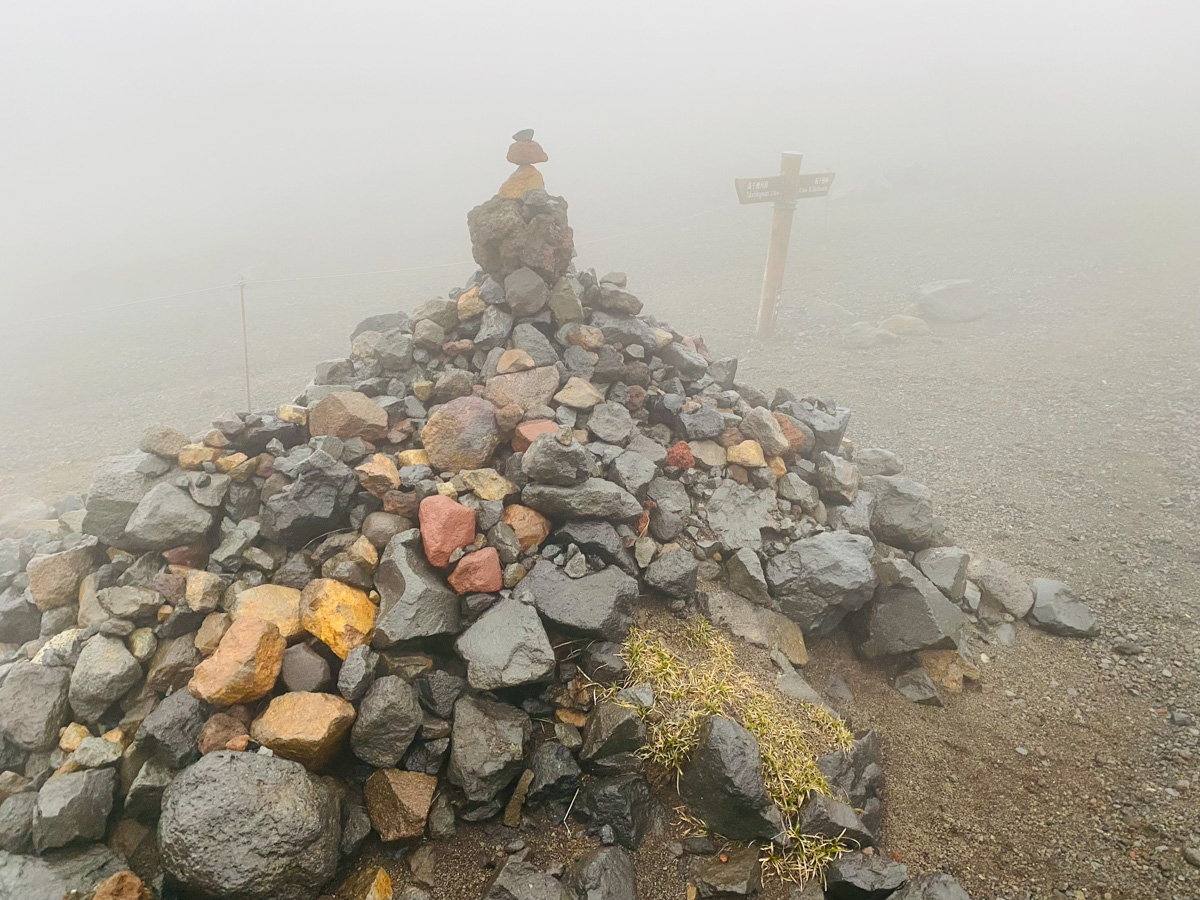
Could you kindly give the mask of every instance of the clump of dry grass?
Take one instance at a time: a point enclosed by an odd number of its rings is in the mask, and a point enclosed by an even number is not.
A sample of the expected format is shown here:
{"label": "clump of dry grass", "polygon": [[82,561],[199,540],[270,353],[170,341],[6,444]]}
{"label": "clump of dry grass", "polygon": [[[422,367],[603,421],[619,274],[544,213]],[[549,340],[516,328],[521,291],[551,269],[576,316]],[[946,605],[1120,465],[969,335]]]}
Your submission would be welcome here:
{"label": "clump of dry grass", "polygon": [[735,720],[754,735],[761,751],[763,783],[784,818],[787,847],[765,846],[764,868],[784,879],[802,881],[819,875],[825,864],[846,849],[840,841],[801,834],[796,822],[801,807],[810,793],[828,794],[829,786],[816,764],[817,756],[836,748],[847,749],[854,738],[841,720],[819,706],[800,703],[798,713],[762,687],[737,664],[731,642],[705,618],[697,618],[673,641],[657,630],[633,629],[622,650],[629,669],[626,685],[646,683],[653,688],[655,699],[651,708],[640,710],[649,736],[643,752],[649,762],[677,779],[696,744],[699,730],[706,717],[717,714]]}

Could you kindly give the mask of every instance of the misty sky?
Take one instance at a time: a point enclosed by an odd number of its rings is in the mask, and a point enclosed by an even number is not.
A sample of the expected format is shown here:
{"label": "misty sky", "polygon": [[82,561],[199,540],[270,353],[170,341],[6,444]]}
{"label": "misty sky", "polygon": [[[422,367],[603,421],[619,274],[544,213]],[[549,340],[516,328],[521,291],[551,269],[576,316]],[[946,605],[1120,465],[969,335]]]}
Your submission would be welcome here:
{"label": "misty sky", "polygon": [[654,223],[733,200],[731,178],[772,173],[783,148],[804,151],[806,169],[836,168],[843,192],[909,165],[1073,197],[1116,190],[1161,206],[1168,219],[1197,196],[1200,97],[1195,3],[928,3],[486,2],[358,3],[185,0],[104,3],[51,1],[6,3],[0,24],[0,321],[41,302],[86,303],[231,280],[247,265],[269,277],[441,262],[469,257],[464,213],[492,194],[511,168],[502,159],[512,131],[533,126],[551,158],[543,168],[549,189],[567,196],[579,239]]}

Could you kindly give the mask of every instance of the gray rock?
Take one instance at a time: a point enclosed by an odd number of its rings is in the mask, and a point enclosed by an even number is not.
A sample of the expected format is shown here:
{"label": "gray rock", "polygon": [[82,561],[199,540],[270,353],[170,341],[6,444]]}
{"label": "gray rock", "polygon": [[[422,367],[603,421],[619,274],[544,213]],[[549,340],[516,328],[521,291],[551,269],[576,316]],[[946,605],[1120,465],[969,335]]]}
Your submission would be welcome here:
{"label": "gray rock", "polygon": [[210,474],[205,472],[195,473],[189,478],[188,487],[189,494],[194,501],[204,507],[213,508],[219,507],[223,503],[232,482],[230,476],[222,474]]}
{"label": "gray rock", "polygon": [[288,647],[283,655],[280,677],[287,691],[317,693],[326,691],[330,685],[331,673],[329,663],[309,645],[301,643]]}
{"label": "gray rock", "polygon": [[759,555],[749,548],[740,548],[728,557],[725,571],[729,588],[735,593],[760,605],[767,606],[770,602],[770,594]]}
{"label": "gray rock", "polygon": [[529,758],[527,767],[534,773],[527,795],[527,802],[536,803],[552,800],[570,800],[582,784],[582,772],[570,749],[557,741],[545,741],[536,748]]}
{"label": "gray rock", "polygon": [[152,487],[140,501],[128,520],[125,531],[125,540],[139,549],[149,550],[166,549],[199,541],[206,536],[213,523],[212,512],[194,501],[188,492],[165,482]]}
{"label": "gray rock", "polygon": [[424,717],[419,705],[417,689],[398,676],[385,676],[374,681],[359,705],[358,714],[351,731],[351,748],[358,758],[377,768],[391,768],[397,765],[420,729]]}
{"label": "gray rock", "polygon": [[585,447],[567,435],[567,442],[563,443],[561,434],[552,432],[538,436],[524,452],[521,461],[521,469],[529,480],[541,485],[573,486],[584,482],[588,477],[590,469],[589,455]]}
{"label": "gray rock", "polygon": [[523,323],[516,326],[513,332],[513,346],[517,349],[524,350],[533,360],[536,366],[553,366],[559,362],[559,357],[549,339],[533,325],[528,323]]}
{"label": "gray rock", "polygon": [[578,486],[566,487],[541,484],[528,484],[522,492],[522,503],[552,518],[598,518],[617,521],[631,520],[640,517],[642,507],[635,497],[616,484],[597,478],[589,478]]}
{"label": "gray rock", "polygon": [[872,529],[878,539],[890,545],[907,550],[915,551],[939,544],[944,540],[944,526],[934,513],[931,491],[926,486],[904,476],[874,476],[861,479],[861,489],[871,493],[874,499]]}
{"label": "gray rock", "polygon": [[857,494],[860,483],[859,474],[854,464],[841,457],[823,451],[816,454],[814,459],[816,472],[817,485],[823,497],[833,503],[846,504],[853,502]]}
{"label": "gray rock", "polygon": [[[243,553],[250,548],[258,537],[262,527],[258,521],[246,520],[235,523],[228,519],[223,519],[220,524],[221,541],[211,555],[210,560],[227,570],[237,570],[243,563]],[[287,578],[292,567],[302,565],[295,561],[298,556],[293,556],[285,567],[278,573],[280,577]],[[307,574],[308,570],[301,568],[301,574]],[[308,562],[304,559],[304,565],[309,566]]]}
{"label": "gray rock", "polygon": [[893,452],[885,449],[875,448],[863,448],[856,451],[853,458],[861,477],[874,476],[891,476],[903,474],[904,466]]}
{"label": "gray rock", "polygon": [[884,775],[881,763],[881,752],[878,738],[874,731],[867,731],[855,739],[848,750],[834,750],[818,758],[817,765],[839,800],[846,803],[857,811],[865,827],[874,833],[882,822],[882,794],[884,783]]}
{"label": "gray rock", "polygon": [[556,659],[544,628],[534,607],[515,597],[509,597],[489,609],[455,642],[455,649],[468,664],[468,682],[478,690],[489,690],[545,681],[553,677]]}
{"label": "gray rock", "polygon": [[957,323],[974,321],[988,315],[994,303],[983,291],[981,286],[973,280],[954,278],[923,283],[914,291],[913,298],[923,318]]}
{"label": "gray rock", "polygon": [[100,605],[110,616],[127,619],[140,624],[149,624],[155,622],[157,613],[166,600],[156,591],[132,585],[103,588],[96,595]]}
{"label": "gray rock", "polygon": [[613,565],[593,574],[573,579],[548,560],[540,560],[514,590],[514,598],[531,603],[544,618],[558,628],[573,634],[594,637],[614,641],[624,640],[632,624],[634,607],[639,593],[637,581]]}
{"label": "gray rock", "polygon": [[606,343],[620,343],[624,345],[639,344],[651,348],[656,344],[654,332],[646,323],[632,316],[598,310],[592,314],[591,324],[603,332]]}
{"label": "gray rock", "polygon": [[897,691],[910,701],[917,704],[938,707],[943,705],[932,678],[924,668],[917,666],[898,675],[894,681],[894,685]]}
{"label": "gray rock", "polygon": [[826,884],[825,888],[826,894],[832,900],[883,900],[907,882],[907,867],[879,854],[868,855],[857,851],[842,855],[828,864],[825,874]]}
{"label": "gray rock", "polygon": [[776,506],[774,492],[757,491],[726,478],[718,486],[706,504],[708,524],[722,548],[730,552],[743,547],[758,551],[762,548],[761,528],[772,525],[770,515]]}
{"label": "gray rock", "polygon": [[762,886],[761,865],[758,848],[739,848],[726,853],[719,857],[699,859],[693,862],[692,878],[697,890],[696,896],[702,900],[710,898],[727,898],[747,897],[757,893]]}
{"label": "gray rock", "polygon": [[[814,452],[824,451],[836,454],[840,450],[841,444],[850,420],[850,410],[842,407],[834,407],[831,413],[828,407],[822,409],[802,400],[781,404],[777,409],[801,423],[814,434]],[[810,456],[810,452],[805,452],[804,456]]]}
{"label": "gray rock", "polygon": [[0,900],[61,900],[68,895],[89,895],[100,882],[130,867],[125,858],[99,844],[83,848],[53,851],[39,857],[21,855],[0,850]]}
{"label": "gray rock", "polygon": [[71,675],[66,668],[41,666],[19,659],[9,670],[0,685],[0,736],[22,750],[37,751],[49,750],[57,744],[60,729],[67,723],[69,714],[68,693]]}
{"label": "gray rock", "polygon": [[685,436],[688,441],[712,440],[718,437],[725,428],[725,422],[724,418],[714,405],[705,402],[694,409],[680,412],[678,418],[680,425]]}
{"label": "gray rock", "polygon": [[661,475],[653,480],[647,490],[647,498],[655,503],[655,507],[650,512],[650,532],[655,539],[661,542],[668,542],[677,538],[682,531],[687,518],[692,512],[691,502],[684,484]]}
{"label": "gray rock", "polygon": [[588,419],[588,429],[599,440],[614,444],[623,445],[631,438],[636,430],[636,426],[627,408],[619,403],[608,401],[594,407]]}
{"label": "gray rock", "polygon": [[925,649],[952,649],[957,647],[961,638],[963,615],[931,582],[906,560],[895,559],[884,562],[887,572],[881,571],[882,582],[871,605],[861,613],[853,626],[858,635],[857,652],[867,658],[897,655]]}
{"label": "gray rock", "polygon": [[13,795],[0,803],[0,850],[12,853],[29,853],[32,849],[32,835],[33,821],[37,804],[38,794],[31,791]]}
{"label": "gray rock", "polygon": [[643,496],[646,490],[657,475],[657,468],[654,462],[637,452],[628,449],[614,460],[611,469],[613,479],[623,488],[636,496]]}
{"label": "gray rock", "polygon": [[206,755],[175,778],[164,794],[158,834],[164,869],[191,892],[249,900],[312,900],[332,877],[337,866],[340,829],[339,805],[332,791],[297,762],[257,754],[220,751]]}
{"label": "gray rock", "polygon": [[827,508],[827,526],[832,529],[871,537],[871,522],[874,506],[874,497],[868,492],[858,489],[851,504],[833,505]]}
{"label": "gray rock", "polygon": [[137,743],[150,754],[173,768],[182,768],[199,758],[199,740],[208,712],[206,705],[184,690],[178,690],[162,701],[143,721],[136,734]]}
{"label": "gray rock", "polygon": [[508,856],[494,875],[484,888],[479,900],[574,900],[565,887],[556,879],[538,869],[519,855]]}
{"label": "gray rock", "polygon": [[715,832],[730,839],[742,841],[775,840],[784,831],[781,816],[766,791],[761,774],[761,759],[758,743],[750,732],[730,719],[712,715],[701,725],[697,744],[679,778],[679,793],[693,814],[700,818]]}
{"label": "gray rock", "polygon": [[690,552],[680,547],[676,547],[663,553],[646,568],[645,577],[647,585],[671,597],[685,599],[693,597],[696,591],[698,563]]}
{"label": "gray rock", "polygon": [[937,587],[953,601],[961,602],[965,595],[967,580],[967,572],[970,555],[967,551],[956,547],[932,547],[914,554],[914,562],[918,569]]}
{"label": "gray rock", "polygon": [[413,529],[393,536],[381,556],[374,578],[375,586],[380,595],[380,610],[376,618],[371,644],[375,649],[385,649],[400,642],[446,634],[456,634],[461,630],[460,609],[457,595],[447,586],[443,578],[426,560],[417,530]]}
{"label": "gray rock", "polygon": [[481,803],[491,801],[524,770],[524,749],[532,734],[532,722],[527,714],[506,704],[477,697],[463,697],[455,703],[448,780],[459,787],[470,802]]}
{"label": "gray rock", "polygon": [[650,788],[645,776],[639,772],[591,779],[576,798],[575,813],[582,821],[590,823],[596,831],[608,826],[616,843],[630,850],[636,850],[641,844],[651,824],[652,804]]}
{"label": "gray rock", "polygon": [[417,677],[416,684],[421,705],[434,715],[442,719],[450,719],[453,715],[454,704],[467,689],[466,680],[441,669],[423,673]]}
{"label": "gray rock", "polygon": [[155,475],[142,474],[142,464],[153,458],[146,454],[137,452],[122,456],[104,458],[96,466],[87,497],[86,512],[82,528],[84,533],[95,535],[107,545],[126,547],[125,530],[131,516],[150,489],[169,477],[165,472]]}
{"label": "gray rock", "polygon": [[375,356],[385,374],[399,374],[409,369],[413,363],[414,342],[411,334],[393,332],[384,334],[376,346]]}
{"label": "gray rock", "polygon": [[665,446],[638,431],[634,435],[626,446],[628,450],[635,452],[647,458],[656,466],[665,465],[667,451]]}
{"label": "gray rock", "polygon": [[700,354],[680,342],[672,342],[660,350],[657,355],[668,365],[678,370],[680,376],[687,380],[696,380],[704,375],[708,367],[707,363]]}
{"label": "gray rock", "polygon": [[380,656],[364,644],[350,650],[339,671],[337,683],[338,692],[346,699],[356,703],[365,695],[374,681]]}
{"label": "gray rock", "polygon": [[802,631],[795,622],[767,607],[757,605],[728,591],[717,588],[705,592],[705,611],[712,621],[728,629],[736,636],[748,642],[783,654],[791,664],[804,665],[807,661],[807,654]]}
{"label": "gray rock", "polygon": [[1030,586],[1015,568],[1004,562],[980,555],[973,554],[967,567],[967,578],[978,586],[981,593],[981,603],[991,607],[993,613],[1007,612],[1017,618],[1022,618],[1029,613],[1034,603],[1034,595]]}
{"label": "gray rock", "polygon": [[588,557],[598,557],[607,563],[617,566],[629,575],[637,577],[637,568],[633,558],[623,544],[615,528],[611,523],[601,520],[576,520],[564,524],[556,532],[552,540],[561,545],[576,544]]}
{"label": "gray rock", "polygon": [[490,305],[482,315],[478,331],[474,339],[477,348],[485,351],[501,347],[507,342],[509,335],[512,331],[514,318],[511,313],[495,305]]}
{"label": "gray rock", "polygon": [[352,498],[358,487],[358,481],[353,469],[319,451],[313,454],[295,481],[284,490],[269,497],[264,505],[262,513],[262,533],[267,539],[292,547],[300,547],[317,536],[336,530],[347,522]]}
{"label": "gray rock", "polygon": [[890,896],[891,900],[970,900],[969,896],[954,877],[945,873],[933,873],[914,876],[902,887]]}
{"label": "gray rock", "polygon": [[597,847],[574,862],[569,866],[563,877],[563,884],[579,900],[637,900],[638,896],[635,872],[632,857],[622,846]]}
{"label": "gray rock", "polygon": [[124,810],[126,814],[146,823],[156,823],[161,813],[163,793],[174,778],[177,771],[160,758],[151,758],[142,765],[129,788],[124,804]]}
{"label": "gray rock", "polygon": [[1087,604],[1077,598],[1069,586],[1061,582],[1049,579],[1036,579],[1030,584],[1034,595],[1034,603],[1028,615],[1029,621],[1036,626],[1051,633],[1067,636],[1089,637],[1099,633],[1099,626],[1095,616]]}
{"label": "gray rock", "polygon": [[789,450],[789,444],[778,422],[767,408],[753,407],[742,419],[739,428],[743,435],[758,442],[767,457],[780,456]]}
{"label": "gray rock", "polygon": [[42,614],[33,603],[28,601],[23,592],[10,588],[0,594],[0,642],[18,645],[39,637]]}
{"label": "gray rock", "polygon": [[129,652],[122,640],[99,633],[87,641],[71,676],[69,692],[69,701],[77,719],[86,724],[96,723],[112,704],[135,687],[142,679],[142,668]]}
{"label": "gray rock", "polygon": [[114,769],[98,769],[58,775],[48,780],[38,793],[32,828],[33,844],[38,853],[76,843],[85,843],[103,839],[107,824],[107,818],[113,807],[114,795],[118,779]]}
{"label": "gray rock", "polygon": [[583,732],[583,743],[579,753],[580,760],[591,772],[606,773],[617,771],[629,771],[628,764],[632,761],[634,770],[640,770],[640,760],[635,756],[646,742],[646,727],[641,717],[634,708],[612,701],[602,701],[596,705],[589,717]]}
{"label": "gray rock", "polygon": [[871,599],[877,580],[871,561],[875,547],[869,538],[844,532],[825,532],[793,543],[785,552],[770,559],[764,572],[772,595],[779,600],[782,611],[808,633],[821,635],[831,633],[847,614],[861,608]]}
{"label": "gray rock", "polygon": [[522,267],[515,270],[504,279],[505,301],[514,315],[520,317],[532,316],[544,307],[549,299],[549,288],[541,276],[529,268]]}

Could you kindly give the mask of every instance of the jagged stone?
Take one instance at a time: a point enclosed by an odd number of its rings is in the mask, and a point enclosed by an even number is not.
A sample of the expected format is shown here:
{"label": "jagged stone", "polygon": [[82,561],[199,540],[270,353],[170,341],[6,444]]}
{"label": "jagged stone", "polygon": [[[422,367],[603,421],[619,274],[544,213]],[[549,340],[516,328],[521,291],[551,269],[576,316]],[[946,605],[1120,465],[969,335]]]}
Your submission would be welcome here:
{"label": "jagged stone", "polygon": [[845,532],[824,532],[792,544],[785,552],[770,559],[764,572],[772,596],[777,599],[784,614],[811,634],[828,634],[851,612],[861,608],[871,599],[877,580],[871,561],[875,549],[870,538]]}
{"label": "jagged stone", "polygon": [[621,642],[627,636],[633,620],[633,609],[638,597],[638,582],[615,566],[608,567],[596,573],[573,579],[548,560],[538,562],[515,589],[514,596],[532,604],[548,622],[569,633]]}
{"label": "jagged stone", "polygon": [[555,666],[555,655],[535,608],[513,596],[486,611],[455,643],[455,650],[468,662],[468,682],[477,690],[489,690],[548,680],[552,677]]}
{"label": "jagged stone", "polygon": [[459,787],[470,802],[483,803],[490,801],[524,770],[524,749],[532,733],[532,722],[527,714],[506,704],[477,697],[464,697],[455,702],[448,780]]}
{"label": "jagged stone", "polygon": [[927,649],[954,649],[961,638],[963,615],[938,589],[913,566],[904,559],[887,560],[887,579],[879,586],[872,604],[859,615],[854,627],[859,636],[856,649],[859,654],[868,658],[897,655]]}

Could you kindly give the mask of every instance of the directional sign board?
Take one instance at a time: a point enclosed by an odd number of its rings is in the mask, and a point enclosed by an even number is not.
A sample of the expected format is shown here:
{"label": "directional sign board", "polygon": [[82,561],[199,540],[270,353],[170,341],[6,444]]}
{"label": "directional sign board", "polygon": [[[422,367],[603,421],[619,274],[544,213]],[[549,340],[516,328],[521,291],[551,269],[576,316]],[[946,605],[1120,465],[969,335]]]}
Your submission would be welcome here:
{"label": "directional sign board", "polygon": [[836,173],[815,173],[813,174],[798,174],[789,179],[785,176],[780,175],[757,178],[735,179],[735,185],[740,203],[744,205],[765,202],[773,202],[827,195]]}

